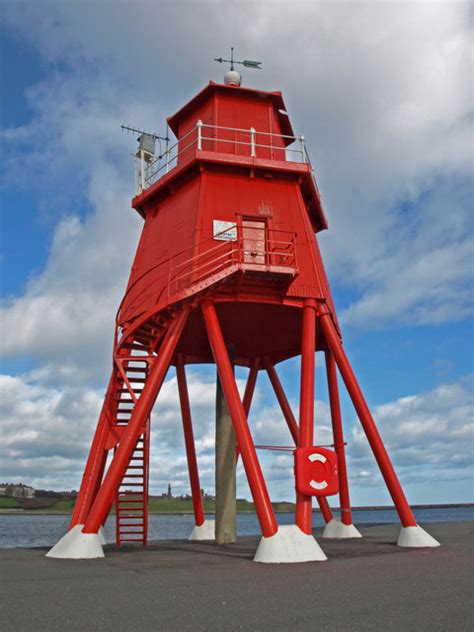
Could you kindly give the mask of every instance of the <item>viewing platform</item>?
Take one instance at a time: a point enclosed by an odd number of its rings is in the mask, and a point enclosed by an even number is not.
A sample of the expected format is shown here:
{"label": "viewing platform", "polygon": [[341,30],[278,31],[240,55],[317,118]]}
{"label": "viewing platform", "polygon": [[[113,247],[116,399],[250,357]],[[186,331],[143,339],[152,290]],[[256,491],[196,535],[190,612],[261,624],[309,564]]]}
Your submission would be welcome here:
{"label": "viewing platform", "polygon": [[[265,229],[255,226],[243,226],[235,223],[218,232],[210,239],[204,240],[149,268],[129,286],[116,316],[119,323],[127,320],[127,312],[136,313],[136,302],[142,302],[145,297],[152,296],[154,306],[165,307],[174,301],[183,300],[225,280],[227,284],[238,285],[241,290],[252,288],[252,284],[264,282],[270,287],[279,287],[289,284],[298,273],[295,248],[295,232]],[[157,291],[154,280],[158,274],[168,280],[165,286]],[[121,310],[123,305],[127,307],[126,311]]]}
{"label": "viewing platform", "polygon": [[206,123],[200,119],[171,146],[167,139],[163,151],[156,156],[144,150],[137,151],[135,163],[135,186],[136,194],[132,201],[132,205],[144,218],[146,214],[146,202],[161,194],[171,192],[174,182],[178,180],[191,169],[201,164],[227,166],[234,169],[240,167],[248,170],[252,177],[256,170],[265,172],[268,179],[274,174],[288,174],[301,178],[303,196],[315,215],[314,226],[316,231],[327,228],[327,221],[321,206],[319,190],[315,179],[304,136],[296,136],[292,134],[279,134],[263,130],[223,126]]}

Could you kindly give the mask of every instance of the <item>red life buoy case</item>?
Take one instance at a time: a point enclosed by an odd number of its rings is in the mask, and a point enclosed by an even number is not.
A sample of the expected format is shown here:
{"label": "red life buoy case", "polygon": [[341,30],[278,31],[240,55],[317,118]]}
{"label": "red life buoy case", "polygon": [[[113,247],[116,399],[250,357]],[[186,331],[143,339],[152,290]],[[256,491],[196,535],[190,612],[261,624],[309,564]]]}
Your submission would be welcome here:
{"label": "red life buoy case", "polygon": [[339,490],[337,454],[332,450],[314,446],[306,448],[298,448],[294,451],[296,486],[296,490],[302,494],[309,496],[327,496],[337,494]]}

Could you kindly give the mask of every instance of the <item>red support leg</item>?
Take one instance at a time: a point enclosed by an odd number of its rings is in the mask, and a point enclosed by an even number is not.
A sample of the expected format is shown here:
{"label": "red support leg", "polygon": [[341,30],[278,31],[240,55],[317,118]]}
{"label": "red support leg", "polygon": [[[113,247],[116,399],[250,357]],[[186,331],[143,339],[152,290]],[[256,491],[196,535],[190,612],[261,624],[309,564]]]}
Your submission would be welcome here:
{"label": "red support leg", "polygon": [[135,406],[131,417],[125,429],[113,459],[83,528],[83,533],[97,533],[109,512],[116,493],[125,472],[139,436],[143,431],[143,426],[150,414],[164,380],[177,344],[187,319],[189,310],[185,308],[170,325],[163,341],[159,354],[154,363],[142,393]]}
{"label": "red support leg", "polygon": [[[314,381],[316,338],[316,302],[311,300],[306,300],[302,312],[302,340],[300,398],[300,419],[298,439],[298,447],[309,447],[313,445],[314,427]],[[312,497],[297,492],[296,507],[296,524],[304,533],[312,534]]]}
{"label": "red support leg", "polygon": [[265,359],[264,366],[266,370],[285,419],[294,442],[296,446],[298,443],[298,425],[295,418],[277,373],[274,367],[268,359]]}
{"label": "red support leg", "polygon": [[[250,369],[247,380],[246,387],[243,399],[243,405],[245,413],[248,419],[255,388],[258,375],[259,365],[259,361],[257,360]],[[238,445],[236,447],[236,466],[240,455],[240,451]]]}
{"label": "red support leg", "polygon": [[114,376],[114,371],[111,376],[94,437],[84,472],[78,496],[75,505],[69,527],[71,529],[78,524],[84,524],[101,482],[107,457],[107,452],[105,446],[109,430],[109,409],[110,401],[115,389]]}
{"label": "red support leg", "polygon": [[249,371],[246,387],[242,403],[243,403],[244,410],[247,417],[248,417],[250,410],[251,404],[253,397],[257,379],[258,375],[259,365],[258,359],[252,366]]}
{"label": "red support leg", "polygon": [[277,533],[278,527],[255,449],[248,425],[247,417],[240,398],[222,333],[214,305],[209,300],[201,305],[210,344],[233,425],[238,445],[241,451],[244,467],[246,472],[263,536],[269,537]]}
{"label": "red support leg", "polygon": [[338,389],[336,368],[335,361],[331,351],[326,351],[325,356],[331,414],[335,450],[338,458],[339,490],[341,513],[341,520],[344,525],[352,525],[352,516],[350,503],[344,441]]}
{"label": "red support leg", "polygon": [[181,356],[177,356],[176,371],[178,387],[182,416],[185,442],[188,466],[195,520],[196,526],[201,526],[205,521],[201,492],[198,468],[197,464],[191,414],[184,363]]}
{"label": "red support leg", "polygon": [[319,320],[329,347],[333,355],[357,413],[375,457],[399,515],[403,527],[416,526],[416,521],[404,494],[387,452],[372,417],[343,348],[339,337],[336,331],[330,313],[326,311],[320,315]]}
{"label": "red support leg", "polygon": [[[274,367],[268,359],[266,359],[264,365],[269,377],[271,383],[292,437],[295,445],[298,445],[298,426],[292,410],[285,393],[277,373]],[[332,511],[326,498],[320,495],[317,500],[325,522],[328,523],[333,517]]]}
{"label": "red support leg", "polygon": [[333,514],[331,508],[327,499],[324,495],[316,497],[325,523],[329,523],[333,518]]}

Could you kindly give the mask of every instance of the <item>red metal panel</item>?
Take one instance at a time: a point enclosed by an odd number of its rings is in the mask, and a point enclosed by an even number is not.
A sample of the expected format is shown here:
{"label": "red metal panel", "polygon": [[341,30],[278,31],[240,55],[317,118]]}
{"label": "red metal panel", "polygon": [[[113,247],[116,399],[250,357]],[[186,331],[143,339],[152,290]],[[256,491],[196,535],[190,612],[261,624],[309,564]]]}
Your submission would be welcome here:
{"label": "red metal panel", "polygon": [[250,129],[254,128],[256,132],[255,140],[256,144],[255,154],[260,158],[271,158],[271,150],[258,145],[271,145],[273,138],[267,135],[271,130],[270,123],[271,119],[270,112],[271,104],[267,101],[258,101],[246,95],[242,97],[233,93],[225,93],[218,96],[218,106],[216,120],[217,126],[235,128],[249,131],[231,131],[219,130],[219,135],[230,142],[219,142],[216,149],[221,152],[247,156],[251,156],[250,138]]}
{"label": "red metal panel", "polygon": [[182,251],[192,247],[198,209],[199,189],[199,180],[194,179],[183,185],[175,195],[165,198],[155,210],[147,214],[142,235],[133,266],[127,290],[127,295],[121,310],[121,322],[128,321],[150,308],[161,298],[168,288],[170,272],[170,258]]}
{"label": "red metal panel", "polygon": [[231,94],[234,99],[245,98],[251,98],[255,104],[264,101],[269,103],[276,116],[282,134],[293,136],[293,130],[289,119],[285,113],[285,105],[282,97],[281,92],[267,92],[259,90],[243,88],[236,89],[232,87],[210,82],[201,92],[196,95],[175,114],[168,118],[169,125],[173,132],[178,136],[180,122],[190,116],[194,110],[198,108],[201,104],[211,99],[216,95]]}
{"label": "red metal panel", "polygon": [[[178,148],[178,164],[183,164],[192,158],[198,148],[197,140],[198,136],[197,124],[199,120],[206,125],[212,125],[214,118],[214,100],[209,100],[200,105],[187,116],[180,121],[178,135],[179,139]],[[208,139],[213,137],[213,129],[204,127],[201,133],[205,137],[201,142],[201,149],[211,151],[215,149],[213,141]]]}
{"label": "red metal panel", "polygon": [[[284,148],[288,144],[289,140],[281,137],[281,135],[287,135],[287,131],[281,126],[281,115],[274,108],[270,108],[269,113],[270,123],[270,127],[269,131],[277,136],[272,136],[270,140],[272,145],[271,158],[274,160],[286,160],[286,154]],[[290,156],[288,160],[293,160],[296,158]]]}
{"label": "red metal panel", "polygon": [[284,146],[289,142],[280,136],[287,131],[282,129],[278,115],[274,110],[270,101],[266,100],[257,101],[253,95],[229,93],[225,93],[216,96],[217,108],[216,124],[225,127],[237,128],[248,131],[219,131],[219,135],[230,142],[218,142],[216,150],[225,153],[231,153],[237,155],[251,155],[250,146],[251,136],[250,131],[251,127],[255,130],[255,155],[259,158],[278,160],[285,160]]}
{"label": "red metal panel", "polygon": [[212,238],[212,223],[214,219],[238,223],[240,217],[260,216],[268,220],[268,227],[275,231],[287,231],[296,233],[296,260],[299,273],[288,290],[288,296],[321,298],[325,296],[333,310],[333,304],[328,283],[317,244],[300,191],[298,181],[294,179],[273,177],[269,178],[256,175],[253,179],[247,172],[215,171],[209,173],[209,181],[201,209],[201,233],[203,237]]}

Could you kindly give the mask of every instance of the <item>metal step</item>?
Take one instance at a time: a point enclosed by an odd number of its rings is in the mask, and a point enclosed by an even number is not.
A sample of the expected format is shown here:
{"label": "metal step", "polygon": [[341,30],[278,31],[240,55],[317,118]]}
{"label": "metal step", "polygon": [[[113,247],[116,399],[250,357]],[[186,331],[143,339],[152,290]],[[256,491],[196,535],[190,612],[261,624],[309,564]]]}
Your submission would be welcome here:
{"label": "metal step", "polygon": [[[117,546],[124,542],[131,541],[135,543],[145,545],[147,541],[148,521],[148,472],[149,428],[148,421],[144,434],[138,438],[115,498],[116,526],[116,542]],[[118,410],[117,414],[126,414],[123,410]],[[120,419],[125,425],[128,420]],[[126,411],[131,414],[133,407]],[[129,538],[132,534],[136,538]]]}

